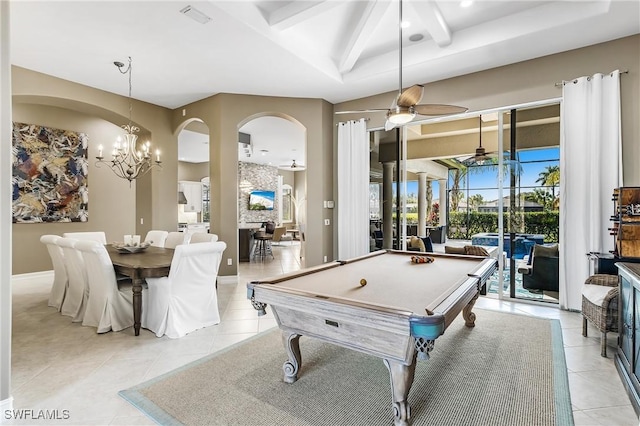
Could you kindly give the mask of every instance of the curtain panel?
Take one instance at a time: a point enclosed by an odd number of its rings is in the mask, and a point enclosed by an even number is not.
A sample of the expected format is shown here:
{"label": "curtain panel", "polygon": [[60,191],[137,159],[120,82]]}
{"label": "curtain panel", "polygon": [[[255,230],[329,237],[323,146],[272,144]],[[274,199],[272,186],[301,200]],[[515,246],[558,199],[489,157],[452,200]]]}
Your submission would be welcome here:
{"label": "curtain panel", "polygon": [[338,258],[343,260],[366,254],[369,250],[369,145],[365,119],[354,121],[342,122],[338,123],[338,140],[337,144],[338,170]]}
{"label": "curtain panel", "polygon": [[620,100],[620,74],[618,70],[608,74],[596,74],[590,77],[581,77],[571,81],[563,82],[563,96],[561,109],[560,190],[560,308],[580,311],[582,286],[589,273],[589,261],[586,254],[591,251],[605,253],[613,249],[614,241],[609,234],[612,192],[614,188],[622,185]]}

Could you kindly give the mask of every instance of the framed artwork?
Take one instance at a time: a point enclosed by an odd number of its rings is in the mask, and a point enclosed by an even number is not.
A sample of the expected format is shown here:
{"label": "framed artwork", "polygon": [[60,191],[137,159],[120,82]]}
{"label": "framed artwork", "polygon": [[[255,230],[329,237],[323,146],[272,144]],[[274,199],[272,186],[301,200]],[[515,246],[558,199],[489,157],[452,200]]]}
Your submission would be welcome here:
{"label": "framed artwork", "polygon": [[13,172],[12,181],[12,210],[14,223],[73,222],[86,222],[88,218],[88,189],[87,185],[88,173],[88,136],[83,133],[46,127],[37,125],[13,122],[12,155]]}

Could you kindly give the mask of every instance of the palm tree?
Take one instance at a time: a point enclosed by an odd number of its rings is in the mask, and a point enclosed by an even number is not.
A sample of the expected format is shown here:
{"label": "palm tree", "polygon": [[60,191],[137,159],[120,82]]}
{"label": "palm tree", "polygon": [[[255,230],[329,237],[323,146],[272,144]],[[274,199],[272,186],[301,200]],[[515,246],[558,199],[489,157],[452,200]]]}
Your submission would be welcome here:
{"label": "palm tree", "polygon": [[555,199],[555,187],[559,185],[560,177],[560,173],[559,166],[547,166],[544,170],[539,173],[539,177],[535,182],[548,187],[551,187],[551,190],[554,201]]}
{"label": "palm tree", "polygon": [[468,201],[469,205],[473,210],[477,210],[479,206],[483,204],[484,200],[482,195],[480,194],[475,194],[471,196],[470,196]]}
{"label": "palm tree", "polygon": [[463,198],[463,194],[461,191],[461,187],[468,171],[467,167],[462,168],[456,168],[451,171],[452,186],[450,191],[450,195],[451,211],[458,211],[459,201]]}

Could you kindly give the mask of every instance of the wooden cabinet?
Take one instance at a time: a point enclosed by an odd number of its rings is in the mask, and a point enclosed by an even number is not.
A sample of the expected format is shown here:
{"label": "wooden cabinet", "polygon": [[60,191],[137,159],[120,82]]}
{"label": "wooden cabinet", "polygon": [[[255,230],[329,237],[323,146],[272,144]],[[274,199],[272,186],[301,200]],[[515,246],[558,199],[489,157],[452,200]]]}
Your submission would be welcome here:
{"label": "wooden cabinet", "polygon": [[201,182],[181,181],[179,183],[179,191],[183,192],[187,200],[187,204],[184,205],[184,212],[202,212],[202,186]]}
{"label": "wooden cabinet", "polygon": [[616,264],[619,271],[619,328],[618,349],[615,359],[616,366],[636,412],[640,413],[640,264],[620,262]]}
{"label": "wooden cabinet", "polygon": [[250,262],[251,258],[251,255],[254,243],[254,229],[240,228],[238,229],[239,237],[238,242],[239,262]]}
{"label": "wooden cabinet", "polygon": [[622,187],[614,189],[613,195],[614,207],[614,212],[611,218],[614,227],[610,228],[611,234],[615,236],[615,250],[614,254],[619,257],[640,257],[640,187]]}

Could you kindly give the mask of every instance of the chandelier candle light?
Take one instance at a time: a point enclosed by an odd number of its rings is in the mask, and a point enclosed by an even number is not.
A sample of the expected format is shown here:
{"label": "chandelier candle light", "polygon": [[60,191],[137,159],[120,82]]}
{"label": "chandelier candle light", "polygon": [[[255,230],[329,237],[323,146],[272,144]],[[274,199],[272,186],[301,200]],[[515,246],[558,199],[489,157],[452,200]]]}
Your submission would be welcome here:
{"label": "chandelier candle light", "polygon": [[129,63],[127,68],[123,71],[124,63],[115,61],[114,63],[122,74],[129,74],[129,124],[121,126],[125,130],[124,139],[118,137],[113,147],[111,160],[104,160],[103,153],[103,145],[98,146],[97,166],[101,163],[108,164],[113,172],[119,177],[128,180],[130,184],[135,179],[147,173],[156,166],[160,167],[160,150],[155,150],[155,161],[152,162],[151,150],[149,141],[142,144],[139,150],[136,143],[137,139],[136,133],[141,129],[132,125],[131,119],[132,103],[131,93],[132,89],[131,79],[132,71],[132,61],[130,56],[128,59]]}

